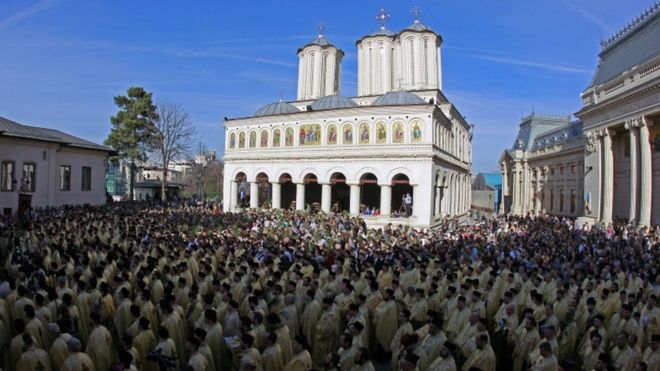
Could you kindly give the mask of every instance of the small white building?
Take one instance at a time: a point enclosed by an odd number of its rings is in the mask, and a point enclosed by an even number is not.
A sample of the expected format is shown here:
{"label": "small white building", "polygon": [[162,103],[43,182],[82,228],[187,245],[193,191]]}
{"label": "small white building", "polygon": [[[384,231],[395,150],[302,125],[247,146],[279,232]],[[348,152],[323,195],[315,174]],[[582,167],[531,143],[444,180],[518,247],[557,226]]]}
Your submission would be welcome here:
{"label": "small white building", "polygon": [[87,204],[98,205],[106,202],[105,174],[108,156],[112,152],[110,148],[52,129],[23,125],[0,116],[0,211],[4,214],[14,213],[22,206],[40,207]]}

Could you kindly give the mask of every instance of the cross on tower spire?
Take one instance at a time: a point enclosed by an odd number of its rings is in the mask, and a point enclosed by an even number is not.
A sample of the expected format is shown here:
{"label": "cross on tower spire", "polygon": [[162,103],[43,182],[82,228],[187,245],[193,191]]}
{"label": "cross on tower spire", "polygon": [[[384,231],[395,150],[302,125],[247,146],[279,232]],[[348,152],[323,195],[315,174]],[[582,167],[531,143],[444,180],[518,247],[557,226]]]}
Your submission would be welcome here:
{"label": "cross on tower spire", "polygon": [[318,32],[318,36],[322,38],[326,29],[326,27],[325,23],[321,21],[321,22],[318,23],[316,28]]}
{"label": "cross on tower spire", "polygon": [[422,9],[420,6],[416,5],[412,7],[410,12],[413,16],[414,18],[414,23],[420,23],[422,13]]}
{"label": "cross on tower spire", "polygon": [[389,20],[391,15],[383,8],[382,7],[379,11],[378,15],[376,16],[376,20],[378,21],[380,25],[380,29],[383,30],[387,27],[385,27],[386,24]]}

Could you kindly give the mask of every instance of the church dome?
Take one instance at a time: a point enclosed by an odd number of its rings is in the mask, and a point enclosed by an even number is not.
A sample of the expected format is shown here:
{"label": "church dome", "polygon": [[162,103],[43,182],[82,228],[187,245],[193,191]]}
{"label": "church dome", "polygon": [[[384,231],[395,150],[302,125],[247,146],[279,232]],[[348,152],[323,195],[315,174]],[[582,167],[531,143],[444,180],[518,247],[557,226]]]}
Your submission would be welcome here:
{"label": "church dome", "polygon": [[345,97],[337,95],[330,95],[321,98],[317,100],[313,103],[311,105],[312,110],[316,111],[319,110],[326,110],[330,109],[349,108],[356,107],[359,105],[351,100]]}
{"label": "church dome", "polygon": [[417,20],[413,23],[413,24],[405,28],[403,31],[412,31],[421,32],[426,31],[434,33],[437,33],[429,27]]}
{"label": "church dome", "polygon": [[269,116],[273,115],[293,113],[300,112],[296,107],[281,100],[280,101],[273,103],[268,104],[262,107],[255,112],[254,116]]}
{"label": "church dome", "polygon": [[412,93],[404,91],[397,91],[395,92],[389,92],[379,97],[373,101],[372,106],[379,106],[402,105],[406,105],[427,104],[424,100],[418,96]]}

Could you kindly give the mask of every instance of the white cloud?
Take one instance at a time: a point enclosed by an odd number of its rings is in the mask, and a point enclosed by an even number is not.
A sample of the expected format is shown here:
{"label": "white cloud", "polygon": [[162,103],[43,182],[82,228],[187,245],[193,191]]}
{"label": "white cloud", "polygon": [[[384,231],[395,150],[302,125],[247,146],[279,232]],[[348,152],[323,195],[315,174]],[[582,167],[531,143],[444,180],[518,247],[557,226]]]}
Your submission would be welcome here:
{"label": "white cloud", "polygon": [[7,28],[33,16],[37,14],[53,7],[61,3],[66,0],[42,0],[23,10],[3,20],[0,20],[0,29]]}

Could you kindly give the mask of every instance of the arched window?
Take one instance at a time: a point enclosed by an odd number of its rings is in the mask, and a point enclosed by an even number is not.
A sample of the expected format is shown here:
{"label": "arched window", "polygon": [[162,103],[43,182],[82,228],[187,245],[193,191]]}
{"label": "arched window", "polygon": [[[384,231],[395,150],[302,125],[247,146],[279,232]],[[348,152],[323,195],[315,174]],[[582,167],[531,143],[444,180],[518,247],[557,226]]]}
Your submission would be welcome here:
{"label": "arched window", "polygon": [[326,95],[325,94],[325,88],[326,90],[325,82],[327,81],[326,76],[328,66],[329,62],[329,54],[330,53],[326,52],[322,54],[322,61],[320,79],[321,77],[320,84],[320,96]]}
{"label": "arched window", "polygon": [[230,149],[234,149],[236,144],[236,137],[235,133],[231,133],[230,135],[229,146]]}
{"label": "arched window", "polygon": [[309,60],[309,81],[310,81],[308,90],[309,96],[310,98],[314,96],[314,92],[315,72],[315,52],[310,52],[308,56]]}
{"label": "arched window", "polygon": [[413,86],[409,87],[412,88],[415,84],[415,57],[414,42],[413,38],[409,38],[407,44],[408,42],[409,60],[409,81]]}
{"label": "arched window", "polygon": [[423,42],[423,58],[422,62],[423,74],[423,82],[424,84],[428,84],[430,83],[429,78],[429,69],[428,56],[429,58],[428,43],[429,39],[424,37]]}

